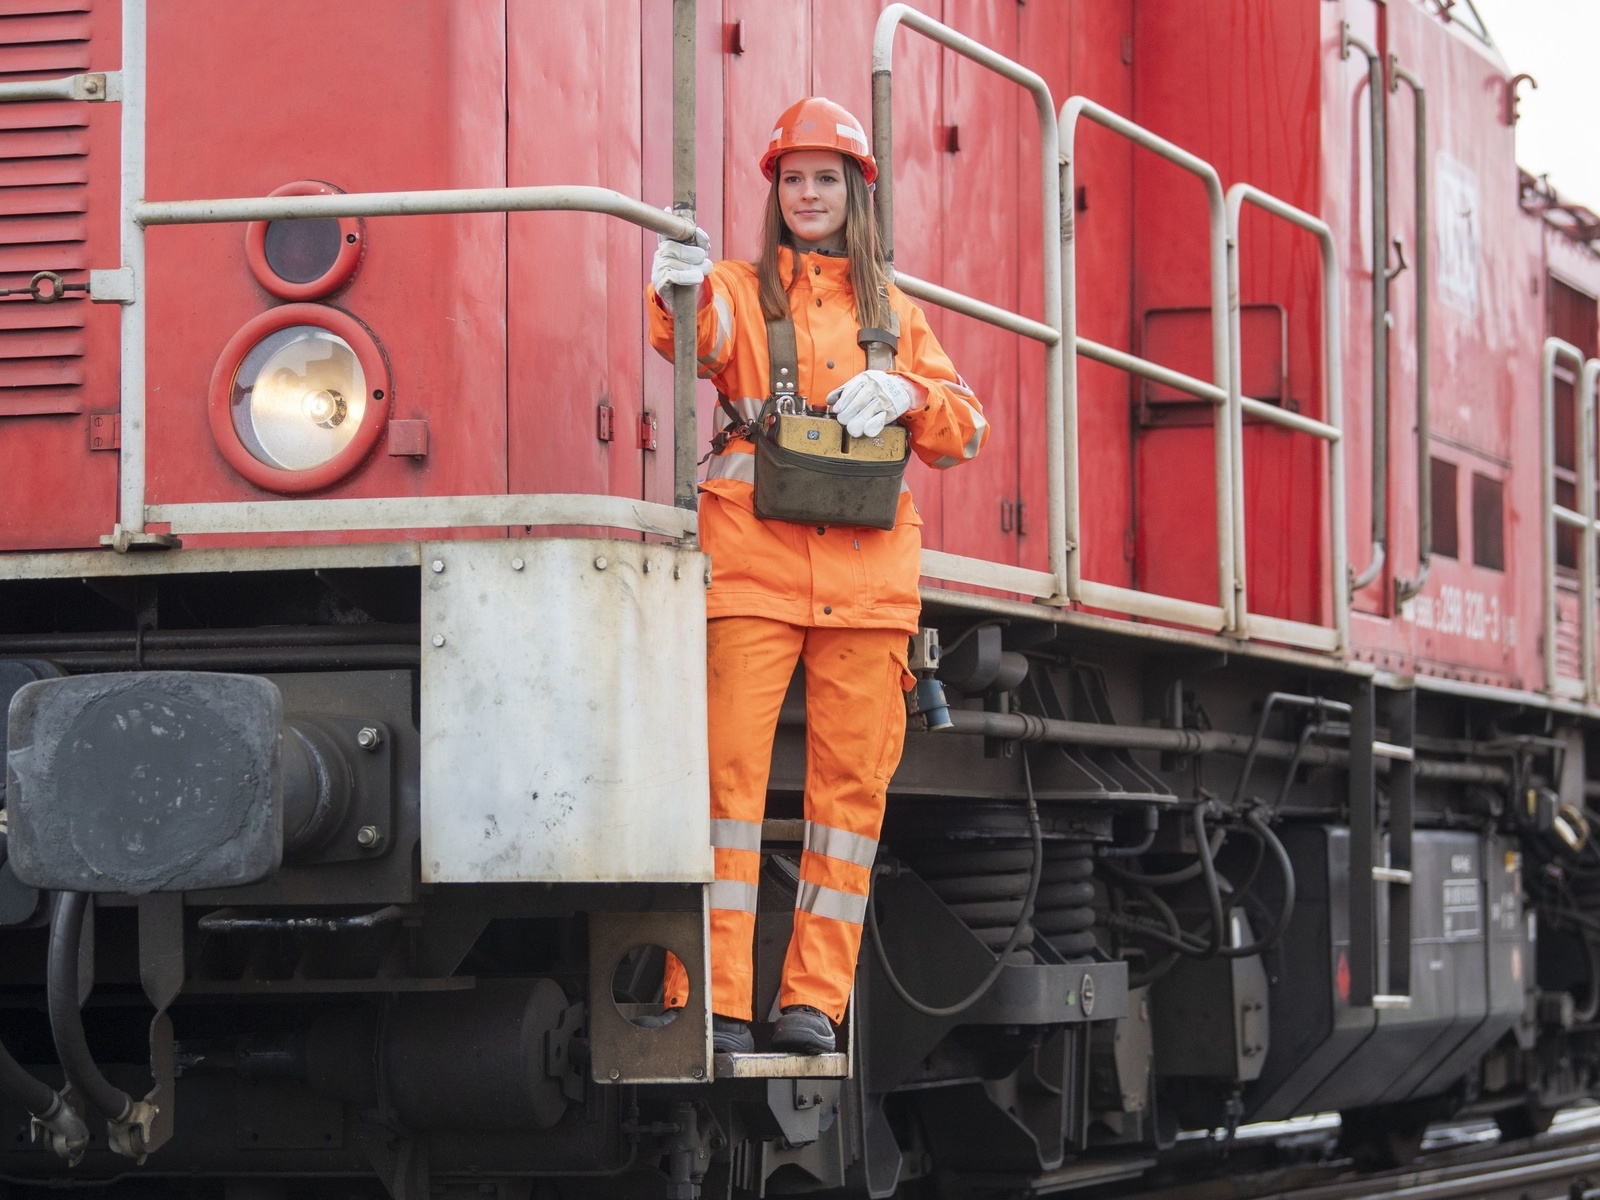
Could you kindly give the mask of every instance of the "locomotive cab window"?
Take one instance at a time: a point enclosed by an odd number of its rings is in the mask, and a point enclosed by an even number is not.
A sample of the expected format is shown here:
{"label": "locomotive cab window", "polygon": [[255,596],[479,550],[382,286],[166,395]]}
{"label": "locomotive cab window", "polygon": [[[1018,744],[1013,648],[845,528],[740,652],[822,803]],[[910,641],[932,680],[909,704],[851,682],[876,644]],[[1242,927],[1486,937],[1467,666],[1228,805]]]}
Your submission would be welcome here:
{"label": "locomotive cab window", "polygon": [[1431,477],[1432,549],[1435,555],[1455,559],[1459,557],[1459,532],[1457,486],[1457,468],[1455,464],[1432,457],[1430,461]]}
{"label": "locomotive cab window", "polygon": [[1503,483],[1486,475],[1474,473],[1472,486],[1473,560],[1475,565],[1497,571],[1505,570],[1504,544]]}

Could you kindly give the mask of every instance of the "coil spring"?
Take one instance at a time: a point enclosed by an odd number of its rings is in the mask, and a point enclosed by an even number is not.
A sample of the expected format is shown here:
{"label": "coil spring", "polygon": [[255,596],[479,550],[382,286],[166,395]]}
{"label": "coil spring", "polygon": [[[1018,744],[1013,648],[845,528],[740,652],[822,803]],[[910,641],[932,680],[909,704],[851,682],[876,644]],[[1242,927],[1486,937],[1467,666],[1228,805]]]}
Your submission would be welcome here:
{"label": "coil spring", "polygon": [[[987,947],[996,952],[1005,946],[1020,916],[1029,881],[1032,864],[1032,847],[988,847],[977,849],[941,849],[916,856],[916,870],[951,909]],[[1092,872],[1094,848],[1088,843],[1048,840],[1044,844],[1045,857],[1031,925],[1018,945],[1024,951],[1040,935],[1063,957],[1085,956],[1095,946]]]}

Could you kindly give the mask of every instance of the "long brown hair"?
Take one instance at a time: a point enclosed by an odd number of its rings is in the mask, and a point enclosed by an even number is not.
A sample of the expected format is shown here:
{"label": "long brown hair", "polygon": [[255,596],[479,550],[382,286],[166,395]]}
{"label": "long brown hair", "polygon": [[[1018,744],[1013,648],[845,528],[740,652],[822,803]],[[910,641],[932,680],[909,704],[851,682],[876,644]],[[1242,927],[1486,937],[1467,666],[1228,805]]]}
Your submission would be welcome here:
{"label": "long brown hair", "polygon": [[[873,214],[872,194],[855,159],[842,154],[846,192],[845,244],[859,325],[864,328],[885,328],[890,317],[886,304],[888,270]],[[780,279],[779,245],[795,248],[793,238],[783,218],[779,200],[780,161],[769,192],[763,229],[761,253],[757,263],[760,302],[764,317],[770,321],[790,318],[788,290],[793,284],[799,261],[792,261],[791,275],[787,283]]]}

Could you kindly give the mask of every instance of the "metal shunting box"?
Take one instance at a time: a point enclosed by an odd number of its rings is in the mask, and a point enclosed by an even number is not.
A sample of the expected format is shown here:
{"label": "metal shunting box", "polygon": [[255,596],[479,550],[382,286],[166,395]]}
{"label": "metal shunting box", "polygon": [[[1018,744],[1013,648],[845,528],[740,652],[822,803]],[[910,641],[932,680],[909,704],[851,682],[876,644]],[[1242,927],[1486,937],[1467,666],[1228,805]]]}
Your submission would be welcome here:
{"label": "metal shunting box", "polygon": [[712,879],[705,704],[705,593],[709,562],[701,553],[663,545],[595,539],[430,542],[422,549],[421,866],[425,882],[708,882]]}

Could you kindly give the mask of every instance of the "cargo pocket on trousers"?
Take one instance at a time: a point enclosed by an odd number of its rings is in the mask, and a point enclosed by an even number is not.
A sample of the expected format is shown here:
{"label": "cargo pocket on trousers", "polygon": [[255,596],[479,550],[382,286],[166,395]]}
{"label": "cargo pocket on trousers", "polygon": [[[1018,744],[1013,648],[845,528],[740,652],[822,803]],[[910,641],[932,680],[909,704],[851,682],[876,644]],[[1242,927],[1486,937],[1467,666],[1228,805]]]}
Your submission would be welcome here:
{"label": "cargo pocket on trousers", "polygon": [[898,765],[902,754],[906,727],[905,693],[915,686],[915,678],[909,671],[907,661],[907,649],[904,643],[900,643],[890,652],[885,689],[885,710],[875,775],[879,783],[887,785]]}

